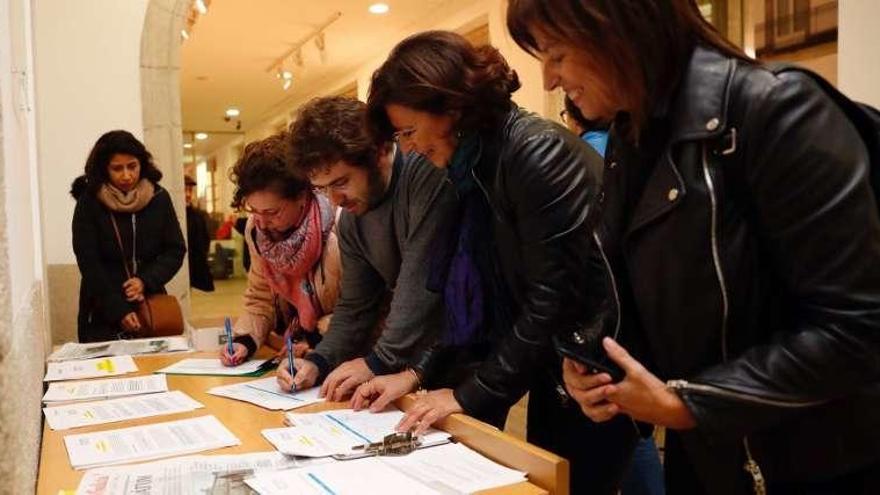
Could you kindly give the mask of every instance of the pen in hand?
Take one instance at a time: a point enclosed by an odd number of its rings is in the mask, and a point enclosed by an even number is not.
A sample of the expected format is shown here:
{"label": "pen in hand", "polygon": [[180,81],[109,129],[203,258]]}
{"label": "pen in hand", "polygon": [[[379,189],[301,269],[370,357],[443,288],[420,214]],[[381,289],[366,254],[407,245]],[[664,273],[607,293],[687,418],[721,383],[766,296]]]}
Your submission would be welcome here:
{"label": "pen in hand", "polygon": [[288,366],[288,370],[291,377],[291,393],[296,391],[296,386],[293,382],[293,378],[295,377],[296,370],[294,366],[294,360],[293,343],[292,336],[288,334],[286,345],[287,343]]}
{"label": "pen in hand", "polygon": [[[232,332],[232,325],[230,317],[225,317],[224,323],[225,325],[225,331],[227,343],[227,354],[229,355],[230,359],[234,359],[234,350]],[[233,362],[233,364],[239,364],[234,362]]]}

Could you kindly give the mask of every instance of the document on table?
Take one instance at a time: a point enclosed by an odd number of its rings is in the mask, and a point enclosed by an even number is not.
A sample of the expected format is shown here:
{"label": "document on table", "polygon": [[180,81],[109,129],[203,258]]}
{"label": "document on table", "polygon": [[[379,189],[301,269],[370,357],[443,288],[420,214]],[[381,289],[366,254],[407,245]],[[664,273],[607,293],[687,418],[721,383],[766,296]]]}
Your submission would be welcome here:
{"label": "document on table", "polygon": [[[261,434],[281,452],[290,455],[310,457],[318,457],[353,454],[353,447],[379,441],[392,432],[403,416],[403,412],[395,409],[389,409],[379,413],[372,413],[368,410],[356,411],[348,409],[306,414],[286,413],[286,422],[292,426],[286,428],[264,429]],[[450,434],[434,429],[429,429],[421,438],[422,445],[426,446],[449,442]]]}
{"label": "document on table", "polygon": [[418,480],[428,486],[446,492],[469,493],[522,482],[527,480],[526,473],[508,468],[493,461],[459,443],[451,443],[422,449],[403,456],[389,456],[381,458],[382,462]]}
{"label": "document on table", "polygon": [[273,451],[233,455],[191,456],[140,464],[90,469],[84,475],[77,490],[77,495],[125,495],[142,494],[157,495],[250,493],[242,479],[265,471],[295,468],[329,461],[325,459],[301,460]]}
{"label": "document on table", "polygon": [[134,372],[138,369],[130,355],[102,358],[48,363],[46,376],[43,381],[56,381],[111,376]]}
{"label": "document on table", "polygon": [[251,403],[270,410],[289,410],[324,401],[324,399],[317,396],[321,387],[316,387],[291,393],[283,391],[277,384],[277,378],[273,377],[215,387],[208,390],[209,394],[220,396]]}
{"label": "document on table", "polygon": [[254,375],[259,372],[259,367],[265,361],[259,360],[251,360],[234,367],[230,367],[224,366],[218,358],[199,359],[195,358],[184,359],[165,368],[156,371],[156,373],[200,375],[212,375],[237,376]]}
{"label": "document on table", "polygon": [[90,343],[66,343],[48,357],[48,361],[52,362],[93,358],[109,356],[130,355],[170,352],[186,351],[191,349],[189,341],[182,336],[126,340],[120,340]]}
{"label": "document on table", "polygon": [[237,445],[241,442],[213,416],[209,415],[189,419],[111,430],[65,436],[64,441],[71,464],[75,469],[80,469],[156,459]]}
{"label": "document on table", "polygon": [[345,495],[349,494],[366,495],[404,494],[411,495],[434,495],[448,493],[431,488],[398,470],[384,463],[377,456],[350,461],[343,461],[296,469],[258,474],[244,481],[261,495],[285,495],[294,493],[298,495]]}
{"label": "document on table", "polygon": [[62,402],[93,400],[143,394],[148,394],[168,391],[167,380],[164,374],[123,378],[50,383],[47,391],[43,397],[43,402],[48,404]]}
{"label": "document on table", "polygon": [[85,426],[110,423],[128,420],[190,411],[204,407],[201,403],[197,402],[181,391],[172,391],[140,396],[126,397],[101,401],[79,403],[49,407],[44,407],[43,411],[50,428],[54,430],[61,430]]}

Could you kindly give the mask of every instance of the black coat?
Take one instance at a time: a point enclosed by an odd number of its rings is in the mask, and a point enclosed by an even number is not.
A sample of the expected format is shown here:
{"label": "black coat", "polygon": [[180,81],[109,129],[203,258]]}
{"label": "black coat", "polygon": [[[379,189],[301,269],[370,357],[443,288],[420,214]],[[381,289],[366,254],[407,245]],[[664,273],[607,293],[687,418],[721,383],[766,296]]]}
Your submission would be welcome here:
{"label": "black coat", "polygon": [[[137,304],[127,302],[122,286],[126,279],[122,256],[110,218],[111,212],[91,192],[84,192],[77,201],[72,222],[73,246],[82,278],[80,289],[78,324],[79,341],[84,342],[115,339],[120,331],[120,321],[127,314],[136,310]],[[182,265],[186,249],[182,233],[168,192],[156,184],[155,196],[143,209],[135,213],[113,213],[121,235],[126,260],[131,270],[133,230],[136,231],[137,276],[144,282],[146,295],[165,293],[164,285],[174,276]]]}
{"label": "black coat", "polygon": [[[839,107],[807,76],[796,73],[777,75],[763,67],[731,59],[698,46],[670,104],[664,128],[668,133],[653,164],[646,164],[613,132],[606,163],[603,220],[597,229],[602,257],[610,260],[612,280],[631,293],[616,293],[623,341],[639,332],[648,343],[643,361],[682,397],[698,423],[698,428],[674,436],[684,447],[687,469],[707,494],[750,493],[752,480],[743,468],[748,449],[770,485],[831,478],[880,461],[880,221],[868,177],[868,156],[859,136]],[[625,170],[648,168],[640,193],[625,190]],[[693,486],[672,486],[672,493],[693,493]],[[667,452],[667,469],[677,461]]]}
{"label": "black coat", "polygon": [[203,291],[210,292],[214,290],[213,277],[208,262],[208,254],[210,246],[210,237],[207,225],[206,212],[188,205],[186,209],[187,225],[187,240],[190,283],[192,287]]}

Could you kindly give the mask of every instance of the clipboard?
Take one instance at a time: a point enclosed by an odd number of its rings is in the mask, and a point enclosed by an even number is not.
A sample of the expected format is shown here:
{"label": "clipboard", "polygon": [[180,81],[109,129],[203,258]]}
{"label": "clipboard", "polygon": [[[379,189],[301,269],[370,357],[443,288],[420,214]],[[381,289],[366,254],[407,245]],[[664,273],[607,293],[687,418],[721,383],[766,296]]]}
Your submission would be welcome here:
{"label": "clipboard", "polygon": [[360,445],[353,447],[353,452],[348,454],[333,454],[331,457],[337,460],[350,460],[368,457],[379,456],[404,456],[416,450],[449,443],[451,442],[451,438],[424,443],[421,438],[412,434],[412,432],[396,432],[385,436],[382,441]]}

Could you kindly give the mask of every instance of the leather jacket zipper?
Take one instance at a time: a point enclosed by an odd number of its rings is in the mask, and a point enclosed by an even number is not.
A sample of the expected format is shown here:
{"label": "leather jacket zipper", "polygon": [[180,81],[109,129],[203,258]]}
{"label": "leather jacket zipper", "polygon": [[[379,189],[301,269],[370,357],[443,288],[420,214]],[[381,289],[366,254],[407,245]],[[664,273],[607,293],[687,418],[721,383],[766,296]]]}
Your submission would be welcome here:
{"label": "leather jacket zipper", "polygon": [[617,316],[613,338],[617,341],[621,324],[621,308],[617,285],[615,277],[612,268],[604,250],[601,240],[597,232],[594,229],[593,233],[593,237],[597,244],[600,253],[609,276],[615,301],[616,311]]}
{"label": "leather jacket zipper", "polygon": [[665,384],[669,389],[696,392],[728,399],[734,399],[739,401],[776,407],[793,408],[812,407],[823,404],[826,401],[809,401],[801,402],[783,401],[759,397],[754,395],[746,394],[711,385],[692,383],[686,380],[670,380]]}

